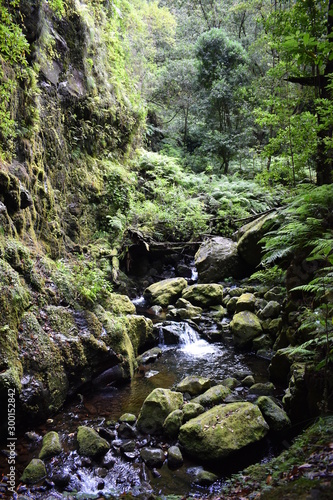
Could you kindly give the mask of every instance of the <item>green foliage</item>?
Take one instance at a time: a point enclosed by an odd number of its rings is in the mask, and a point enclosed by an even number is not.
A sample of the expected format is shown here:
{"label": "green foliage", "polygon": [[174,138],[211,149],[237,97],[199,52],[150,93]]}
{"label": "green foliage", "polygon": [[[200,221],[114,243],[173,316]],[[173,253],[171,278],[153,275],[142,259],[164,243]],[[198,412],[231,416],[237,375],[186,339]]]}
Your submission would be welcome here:
{"label": "green foliage", "polygon": [[332,222],[330,221],[333,204],[333,193],[330,185],[325,185],[320,187],[309,186],[302,189],[301,193],[280,212],[280,217],[281,225],[279,229],[267,234],[263,239],[265,246],[265,254],[262,262],[265,265],[270,264],[283,259],[289,259],[293,255],[305,251],[309,254],[316,245],[319,238],[328,239],[332,238]]}
{"label": "green foliage", "polygon": [[112,286],[107,277],[110,271],[109,266],[99,267],[96,262],[83,258],[73,261],[58,260],[55,269],[52,263],[51,265],[53,280],[57,287],[60,298],[73,306],[77,305],[77,303],[81,303],[87,306],[91,305],[101,300],[107,293],[112,291]]}
{"label": "green foliage", "polygon": [[[10,150],[13,146],[12,141],[17,132],[17,125],[15,122],[15,95],[22,69],[27,65],[26,56],[29,51],[29,45],[24,35],[20,26],[15,22],[11,11],[17,9],[19,4],[18,0],[12,0],[7,2],[7,8],[4,0],[0,0],[0,137],[5,143]],[[0,151],[6,149],[0,146]]]}

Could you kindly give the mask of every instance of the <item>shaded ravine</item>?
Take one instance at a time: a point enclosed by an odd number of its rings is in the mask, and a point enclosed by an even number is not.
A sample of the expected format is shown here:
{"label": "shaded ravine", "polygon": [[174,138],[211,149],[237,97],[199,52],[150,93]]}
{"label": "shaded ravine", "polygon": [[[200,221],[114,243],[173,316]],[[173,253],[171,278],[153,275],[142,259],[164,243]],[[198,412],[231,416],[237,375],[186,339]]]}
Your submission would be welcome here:
{"label": "shaded ravine", "polygon": [[[254,374],[257,381],[268,381],[267,361],[248,354],[235,352],[232,344],[227,342],[209,343],[199,335],[197,331],[185,322],[172,322],[179,337],[179,344],[164,345],[162,333],[160,339],[161,356],[155,363],[145,366],[145,370],[136,374],[129,384],[119,387],[111,385],[88,390],[83,394],[79,394],[59,413],[52,419],[19,438],[17,448],[17,478],[31,459],[37,457],[41,447],[41,436],[52,429],[59,433],[64,453],[48,462],[47,468],[48,476],[52,479],[42,485],[30,488],[35,498],[43,498],[47,489],[58,495],[77,492],[79,498],[87,498],[91,495],[97,497],[101,495],[118,497],[125,492],[130,492],[134,495],[145,495],[151,492],[162,495],[174,494],[189,495],[190,493],[204,495],[217,491],[221,484],[220,480],[210,488],[193,485],[193,468],[201,465],[185,458],[183,467],[175,471],[169,469],[166,463],[157,471],[150,471],[139,459],[140,447],[150,445],[163,445],[166,451],[168,442],[148,436],[137,436],[135,432],[121,435],[117,421],[122,414],[129,412],[137,415],[144,400],[151,391],[157,387],[170,388],[188,375],[199,375],[213,379],[217,383],[228,377],[235,376],[242,378],[249,374]],[[79,425],[85,425],[98,428],[101,434],[111,440],[111,451],[104,461],[95,464],[77,453],[76,432]],[[221,467],[210,468],[222,479],[248,464],[270,454],[269,444],[268,440],[260,447],[247,451],[244,463],[229,461]],[[257,396],[249,394],[246,388],[240,387],[235,389],[233,398],[254,401]],[[124,452],[124,445],[132,440],[136,440],[136,449],[132,452]],[[21,486],[18,491],[24,493],[29,489],[25,486]],[[3,465],[1,462],[1,472],[5,473]]]}

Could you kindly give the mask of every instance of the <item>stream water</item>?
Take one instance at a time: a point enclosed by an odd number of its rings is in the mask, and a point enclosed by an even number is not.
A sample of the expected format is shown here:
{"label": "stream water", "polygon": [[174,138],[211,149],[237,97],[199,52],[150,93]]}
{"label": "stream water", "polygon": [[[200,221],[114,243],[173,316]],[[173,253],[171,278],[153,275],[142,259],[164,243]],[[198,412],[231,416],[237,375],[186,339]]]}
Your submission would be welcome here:
{"label": "stream water", "polygon": [[[118,436],[119,424],[115,423],[124,412],[138,414],[144,400],[151,391],[157,387],[170,388],[188,375],[198,375],[210,378],[219,384],[224,378],[237,376],[239,380],[250,374],[254,374],[257,382],[268,381],[267,361],[248,354],[236,352],[230,341],[210,343],[199,335],[198,331],[185,322],[170,322],[169,327],[175,329],[179,340],[177,344],[165,345],[161,325],[160,344],[162,356],[135,376],[129,384],[119,387],[112,386],[101,387],[76,396],[55,417],[44,424],[31,430],[34,434],[26,434],[17,440],[17,477],[19,477],[30,460],[37,457],[41,447],[41,436],[52,429],[58,432],[63,446],[63,453],[49,462],[47,466],[49,475],[53,479],[48,484],[33,488],[33,498],[45,498],[45,491],[52,490],[54,498],[63,498],[75,491],[79,498],[96,498],[113,495],[117,498],[123,493],[130,492],[134,495],[148,495],[149,491],[163,496],[169,494],[190,495],[199,498],[212,494],[221,486],[221,482],[225,477],[257,459],[261,459],[270,453],[268,441],[256,456],[249,455],[244,458],[244,462],[235,464],[230,461],[222,467],[218,465],[214,471],[222,479],[209,488],[193,485],[193,468],[201,465],[186,459],[183,467],[175,471],[168,468],[167,464],[157,471],[150,471],[139,459],[140,446],[162,444],[167,449],[167,443],[148,437]],[[105,430],[113,437],[111,449],[103,463],[95,463],[79,456],[76,450],[76,433],[78,425],[86,425]],[[248,393],[247,388],[242,387],[234,389],[233,398],[253,401],[256,397]],[[123,445],[132,439],[136,442],[136,449],[124,455]],[[0,465],[2,474],[6,474],[6,463],[1,458]],[[24,485],[20,491],[26,491]]]}

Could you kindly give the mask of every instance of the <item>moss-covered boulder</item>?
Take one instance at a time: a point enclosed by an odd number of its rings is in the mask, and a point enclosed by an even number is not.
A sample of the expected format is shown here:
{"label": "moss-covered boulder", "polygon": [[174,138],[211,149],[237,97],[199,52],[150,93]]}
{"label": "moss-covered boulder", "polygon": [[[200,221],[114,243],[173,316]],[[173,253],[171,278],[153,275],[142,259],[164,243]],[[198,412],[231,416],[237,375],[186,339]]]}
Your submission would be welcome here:
{"label": "moss-covered boulder", "polygon": [[30,463],[28,465],[24,470],[21,479],[22,482],[30,484],[34,484],[40,482],[46,475],[46,468],[44,462],[40,459],[32,459]]}
{"label": "moss-covered boulder", "polygon": [[119,421],[121,423],[127,423],[131,425],[134,425],[137,419],[137,418],[134,414],[128,413],[126,413],[120,416]]}
{"label": "moss-covered boulder", "polygon": [[250,293],[243,293],[238,299],[236,303],[236,307],[235,309],[236,313],[243,311],[249,311],[253,312],[255,308],[256,298],[254,294]]}
{"label": "moss-covered boulder", "polygon": [[249,311],[242,311],[236,314],[235,314],[230,324],[231,329],[233,337],[233,341],[237,346],[241,347],[245,347],[251,343],[252,339],[262,334],[262,328],[261,323],[258,317],[253,313]]}
{"label": "moss-covered boulder", "polygon": [[271,382],[266,382],[264,383],[256,383],[251,386],[249,390],[249,393],[263,396],[268,396],[273,394],[275,390],[275,385]]}
{"label": "moss-covered boulder", "polygon": [[165,419],[169,414],[175,410],[180,409],[183,403],[183,395],[179,392],[172,391],[168,389],[157,388],[152,391],[145,400],[141,409],[137,422],[137,426],[140,431],[145,433],[154,434],[162,432]]}
{"label": "moss-covered boulder", "polygon": [[107,302],[104,303],[104,307],[111,312],[117,315],[136,314],[136,308],[127,295],[123,295],[115,293],[108,294]]}
{"label": "moss-covered boulder", "polygon": [[208,284],[197,284],[189,286],[183,290],[182,295],[183,298],[189,301],[193,304],[200,307],[205,308],[216,305],[221,305],[223,298],[223,286],[218,284],[210,283]]}
{"label": "moss-covered boulder", "polygon": [[200,404],[191,400],[191,401],[184,405],[182,410],[183,414],[183,421],[184,423],[199,415],[205,411],[204,407]]}
{"label": "moss-covered boulder", "polygon": [[176,317],[182,320],[192,319],[196,318],[200,318],[200,317],[202,313],[203,312],[201,307],[196,306],[192,305],[189,301],[183,298],[179,298],[181,299],[178,299],[175,306],[176,308],[174,313]]}
{"label": "moss-covered boulder", "polygon": [[262,396],[258,398],[257,403],[263,415],[271,430],[277,432],[282,431],[289,427],[290,427],[291,423],[289,418],[285,411],[281,407],[277,405],[273,399],[267,396]]}
{"label": "moss-covered boulder", "polygon": [[146,346],[153,345],[154,341],[153,328],[153,324],[151,320],[143,316],[135,315],[128,315],[126,319],[127,319],[127,331],[133,347],[135,355],[137,356],[139,351]]}
{"label": "moss-covered boulder", "polygon": [[277,318],[281,310],[281,306],[279,302],[275,301],[269,301],[265,306],[260,312],[260,317],[263,319],[273,318]]}
{"label": "moss-covered boulder", "polygon": [[179,409],[175,410],[168,415],[165,420],[163,426],[163,431],[164,433],[168,438],[175,439],[177,438],[179,430],[183,422],[183,411]]}
{"label": "moss-covered boulder", "polygon": [[214,237],[203,243],[195,255],[195,263],[198,271],[199,281],[201,283],[215,283],[229,277],[241,277],[244,273],[244,268],[243,263],[237,251],[237,244],[229,238],[218,237]]}
{"label": "moss-covered boulder", "polygon": [[43,438],[42,448],[39,454],[39,458],[43,460],[47,459],[60,454],[62,450],[58,433],[54,431],[49,431]]}
{"label": "moss-covered boulder", "polygon": [[221,404],[225,399],[231,392],[229,388],[221,384],[219,384],[212,387],[202,394],[191,400],[191,402],[195,403],[199,403],[200,405],[208,407],[216,405]]}
{"label": "moss-covered boulder", "polygon": [[78,427],[77,437],[78,445],[80,454],[85,456],[92,457],[96,457],[101,456],[106,454],[110,448],[109,443],[98,434],[94,429],[83,426]]}
{"label": "moss-covered boulder", "polygon": [[259,265],[262,257],[262,245],[260,242],[265,233],[272,229],[275,224],[277,219],[276,212],[273,212],[262,216],[254,221],[251,222],[242,227],[238,232],[238,240],[237,249],[240,255],[250,266],[255,267]]}
{"label": "moss-covered boulder", "polygon": [[196,396],[204,392],[211,387],[212,384],[211,379],[203,377],[197,376],[187,376],[180,382],[176,386],[176,390],[181,392],[190,394],[192,396]]}
{"label": "moss-covered boulder", "polygon": [[185,451],[191,456],[201,460],[208,461],[222,459],[250,444],[258,441],[265,436],[269,428],[260,411],[258,406],[246,402],[242,403],[233,403],[226,405],[219,405],[191,420],[184,424],[180,429],[179,436],[179,440]]}
{"label": "moss-covered boulder", "polygon": [[179,297],[181,296],[183,289],[187,287],[187,281],[183,278],[172,278],[163,280],[153,284],[146,288],[144,292],[144,297],[149,303],[159,305],[165,307],[176,302]]}

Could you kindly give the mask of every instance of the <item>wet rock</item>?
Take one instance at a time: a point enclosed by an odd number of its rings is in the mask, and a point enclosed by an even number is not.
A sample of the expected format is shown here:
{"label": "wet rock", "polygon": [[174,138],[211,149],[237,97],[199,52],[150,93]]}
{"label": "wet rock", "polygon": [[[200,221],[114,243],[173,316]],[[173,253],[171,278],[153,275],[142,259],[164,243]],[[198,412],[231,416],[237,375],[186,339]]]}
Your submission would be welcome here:
{"label": "wet rock", "polygon": [[223,379],[222,384],[224,386],[232,390],[239,386],[240,384],[240,383],[236,378],[232,377],[227,377],[229,378]]}
{"label": "wet rock", "polygon": [[41,440],[42,438],[41,436],[34,431],[30,431],[25,433],[25,437],[30,441],[33,442],[37,442]]}
{"label": "wet rock", "polygon": [[101,427],[100,426],[97,430],[99,435],[103,438],[110,442],[116,439],[117,435],[116,431],[107,428]]}
{"label": "wet rock", "polygon": [[136,448],[136,442],[133,440],[131,440],[124,443],[120,446],[121,451],[126,452],[133,452]]}
{"label": "wet rock", "polygon": [[168,464],[169,468],[173,469],[177,469],[183,465],[183,457],[181,452],[178,446],[171,446],[168,450],[168,456],[167,454]]}
{"label": "wet rock", "polygon": [[195,264],[197,268],[199,280],[200,283],[214,283],[229,277],[241,277],[244,273],[244,265],[237,251],[237,244],[229,238],[218,237],[214,237],[203,243],[200,247],[195,256]]}
{"label": "wet rock", "polygon": [[275,390],[275,386],[270,382],[265,382],[267,383],[257,383],[251,386],[248,393],[253,394],[265,396],[271,395],[273,394]]}
{"label": "wet rock", "polygon": [[201,467],[194,467],[196,468],[191,468],[190,471],[194,476],[194,481],[193,479],[194,484],[201,486],[209,486],[218,480],[218,476],[215,475],[215,474],[205,470]]}
{"label": "wet rock", "polygon": [[237,313],[243,311],[249,311],[253,312],[255,309],[256,298],[254,294],[250,293],[244,293],[237,299],[235,311]]}
{"label": "wet rock", "polygon": [[155,327],[156,336],[161,340],[162,337],[165,345],[178,344],[181,338],[184,334],[189,333],[189,335],[195,333],[190,329],[197,326],[192,323],[190,327],[189,322],[166,321],[166,322],[156,324]]}
{"label": "wet rock", "polygon": [[203,312],[201,307],[198,307],[193,305],[188,301],[182,298],[178,299],[178,300],[176,304],[176,308],[177,308],[175,312],[176,316],[182,320],[189,319],[200,318],[200,317],[202,313]]}
{"label": "wet rock", "polygon": [[187,287],[187,281],[183,278],[171,278],[153,284],[146,288],[144,292],[144,296],[147,301],[153,304],[159,305],[165,307],[170,304],[175,303],[181,295],[183,289]]}
{"label": "wet rock", "polygon": [[142,364],[143,365],[155,362],[162,355],[162,351],[159,347],[155,347],[145,352],[139,356],[137,357],[137,361],[138,365]]}
{"label": "wet rock", "polygon": [[58,433],[54,431],[49,431],[43,438],[42,448],[39,454],[39,457],[41,460],[50,458],[57,455],[61,453],[62,449]]}
{"label": "wet rock", "polygon": [[183,422],[183,411],[181,410],[175,410],[168,415],[164,422],[163,427],[163,431],[166,435],[168,437],[172,439],[176,439],[178,435],[179,430]]}
{"label": "wet rock", "polygon": [[148,347],[154,344],[155,340],[153,334],[153,324],[151,320],[141,315],[127,315],[126,320],[127,323],[126,328],[136,356],[137,356],[139,351],[144,347]]}
{"label": "wet rock", "polygon": [[55,470],[52,475],[51,478],[54,484],[59,487],[64,488],[69,484],[71,477],[71,476],[67,470],[66,470],[58,469],[60,470]]}
{"label": "wet rock", "polygon": [[198,284],[192,285],[184,289],[182,293],[182,297],[186,300],[195,305],[203,308],[207,308],[211,306],[218,305],[222,305],[223,295],[223,286],[218,284],[210,283],[205,284]]}
{"label": "wet rock", "polygon": [[290,427],[291,423],[289,418],[285,411],[276,404],[273,399],[267,396],[260,396],[256,402],[260,409],[263,415],[271,430],[277,432],[282,431],[289,427]]}
{"label": "wet rock", "polygon": [[21,479],[22,482],[30,484],[34,484],[42,480],[46,475],[46,470],[44,462],[40,459],[32,459],[31,461],[26,468],[25,468],[23,473]]}
{"label": "wet rock", "polygon": [[197,403],[203,406],[208,406],[208,407],[220,404],[224,401],[227,395],[230,394],[230,389],[224,385],[220,384],[212,387],[202,394],[198,396],[191,401],[193,403]]}
{"label": "wet rock", "polygon": [[189,455],[198,459],[208,461],[222,459],[250,444],[258,441],[264,437],[268,431],[268,426],[257,406],[247,402],[242,402],[217,406],[184,424],[180,429],[179,436],[179,440],[184,449]]}
{"label": "wet rock", "polygon": [[269,319],[262,321],[262,327],[265,333],[267,333],[274,340],[281,329],[283,322],[281,317],[278,318],[270,319]]}
{"label": "wet rock", "polygon": [[278,382],[283,384],[287,383],[290,370],[292,363],[297,359],[297,355],[291,355],[288,348],[284,348],[278,350],[274,355],[269,366],[270,379],[274,382]]}
{"label": "wet rock", "polygon": [[162,432],[165,419],[171,412],[177,409],[180,409],[183,403],[183,395],[179,392],[172,391],[168,389],[157,388],[153,391],[149,395],[144,402],[137,421],[137,427],[141,432],[150,433],[152,434]]}
{"label": "wet rock", "polygon": [[33,200],[31,195],[28,190],[22,187],[21,186],[20,193],[20,207],[21,209],[25,209],[32,206],[33,204]]}
{"label": "wet rock", "polygon": [[233,337],[233,341],[236,345],[240,347],[244,347],[251,343],[252,339],[261,335],[262,333],[262,327],[259,318],[253,313],[249,311],[243,311],[234,315],[230,325]]}
{"label": "wet rock", "polygon": [[100,437],[98,433],[93,429],[85,426],[81,426],[78,428],[77,439],[79,447],[79,453],[86,456],[91,457],[97,457],[103,455],[107,453],[110,447],[108,442],[104,439]]}
{"label": "wet rock", "polygon": [[204,392],[211,387],[212,383],[210,379],[202,377],[196,376],[188,376],[176,385],[176,390],[181,392],[190,394],[192,396],[196,396]]}
{"label": "wet rock", "polygon": [[163,311],[163,309],[162,307],[158,305],[154,305],[148,310],[149,314],[150,314],[157,317],[160,316]]}
{"label": "wet rock", "polygon": [[236,310],[236,306],[238,301],[238,297],[236,295],[235,297],[231,297],[227,302],[226,305],[227,309],[230,314],[234,313]]}
{"label": "wet rock", "polygon": [[132,425],[136,423],[137,417],[133,414],[129,413],[125,413],[119,418],[119,422],[124,423],[125,423]]}
{"label": "wet rock", "polygon": [[268,335],[263,334],[258,337],[254,338],[252,342],[252,346],[255,351],[258,351],[264,349],[269,349],[273,346],[273,342],[270,336]]}
{"label": "wet rock", "polygon": [[255,380],[253,376],[251,375],[247,375],[242,381],[242,385],[246,387],[250,387],[254,385],[255,384]]}
{"label": "wet rock", "polygon": [[159,448],[143,448],[140,453],[141,457],[146,464],[149,468],[161,468],[165,460],[165,456],[163,451]]}
{"label": "wet rock", "polygon": [[111,450],[109,450],[105,455],[103,458],[102,465],[108,469],[111,469],[114,465],[116,463],[116,459],[113,455]]}
{"label": "wet rock", "polygon": [[279,302],[273,301],[271,301],[267,303],[267,305],[260,312],[260,316],[262,319],[275,318],[278,316],[281,310],[281,306]]}
{"label": "wet rock", "polygon": [[124,439],[129,439],[134,438],[137,436],[137,432],[136,429],[126,422],[122,422],[119,426],[118,431],[119,438],[120,437]]}
{"label": "wet rock", "polygon": [[183,421],[184,423],[195,417],[199,415],[205,411],[204,407],[200,404],[192,401],[183,406],[182,413],[183,411]]}

